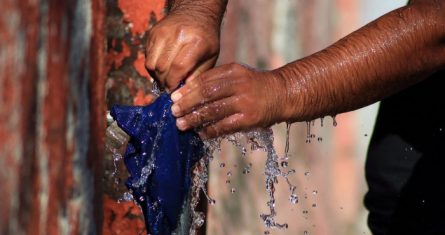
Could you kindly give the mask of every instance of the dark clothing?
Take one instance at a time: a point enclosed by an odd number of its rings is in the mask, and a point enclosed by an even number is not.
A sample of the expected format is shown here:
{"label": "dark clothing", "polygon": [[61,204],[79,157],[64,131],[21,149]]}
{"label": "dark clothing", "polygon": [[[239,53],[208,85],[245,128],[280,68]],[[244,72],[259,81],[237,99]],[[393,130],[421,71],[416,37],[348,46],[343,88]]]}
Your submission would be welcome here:
{"label": "dark clothing", "polygon": [[366,167],[366,174],[369,190],[365,198],[365,204],[370,212],[368,223],[371,230],[375,235],[390,234],[401,235],[406,234],[433,235],[445,235],[445,70],[441,70],[418,84],[382,101],[368,152]]}

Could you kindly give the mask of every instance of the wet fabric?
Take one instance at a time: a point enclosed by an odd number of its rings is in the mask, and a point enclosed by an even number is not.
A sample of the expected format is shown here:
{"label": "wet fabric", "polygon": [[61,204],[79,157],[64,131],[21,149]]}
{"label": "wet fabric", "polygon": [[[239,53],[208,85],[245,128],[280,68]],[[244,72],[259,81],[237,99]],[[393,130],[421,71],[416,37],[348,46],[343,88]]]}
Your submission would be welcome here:
{"label": "wet fabric", "polygon": [[176,120],[172,114],[170,109],[172,102],[168,94],[161,94],[153,104],[144,107],[130,106],[114,106],[110,113],[119,125],[130,137],[124,159],[125,163],[130,175],[126,183],[127,187],[132,190],[133,196],[142,208],[148,233],[153,235],[164,234],[171,234],[177,228],[180,215],[191,185],[191,171],[193,166],[203,154],[203,144],[195,132],[190,131],[184,132],[178,130],[176,126]]}
{"label": "wet fabric", "polygon": [[382,101],[368,153],[366,165],[366,174],[369,190],[365,198],[365,204],[370,212],[368,220],[369,226],[374,235],[420,234],[425,235],[445,234],[445,202],[445,146],[445,69],[434,74],[425,80],[409,88]]}

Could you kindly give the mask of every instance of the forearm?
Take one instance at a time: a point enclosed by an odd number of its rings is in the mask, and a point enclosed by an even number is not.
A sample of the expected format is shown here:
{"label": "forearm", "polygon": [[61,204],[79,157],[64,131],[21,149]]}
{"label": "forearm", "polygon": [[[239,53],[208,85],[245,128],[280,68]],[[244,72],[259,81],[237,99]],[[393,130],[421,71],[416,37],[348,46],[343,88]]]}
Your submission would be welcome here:
{"label": "forearm", "polygon": [[222,21],[223,17],[227,4],[228,0],[167,0],[167,9],[170,14],[186,14],[196,16],[198,19],[201,18],[209,23],[219,27]]}
{"label": "forearm", "polygon": [[324,50],[313,55],[287,65],[273,72],[283,81],[286,94],[284,98],[283,121],[298,121],[309,120],[327,115],[333,115],[362,107],[382,99],[421,80],[435,71],[444,67],[445,63],[445,7],[441,0],[430,4],[417,4],[399,9],[386,15],[348,36]]}

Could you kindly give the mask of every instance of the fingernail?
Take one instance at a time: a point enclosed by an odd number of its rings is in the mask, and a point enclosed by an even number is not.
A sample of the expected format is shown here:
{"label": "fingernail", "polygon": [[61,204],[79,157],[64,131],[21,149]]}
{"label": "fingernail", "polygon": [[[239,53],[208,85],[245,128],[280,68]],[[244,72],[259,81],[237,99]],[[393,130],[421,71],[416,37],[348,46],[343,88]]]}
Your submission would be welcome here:
{"label": "fingernail", "polygon": [[182,94],[180,92],[176,91],[172,93],[171,98],[173,102],[175,102],[182,98]]}
{"label": "fingernail", "polygon": [[187,127],[186,126],[185,119],[184,121],[181,117],[181,119],[177,119],[176,122],[176,126],[177,124],[178,129],[183,130]]}
{"label": "fingernail", "polygon": [[171,108],[172,114],[176,116],[177,115],[180,113],[180,108],[177,104],[173,104]]}

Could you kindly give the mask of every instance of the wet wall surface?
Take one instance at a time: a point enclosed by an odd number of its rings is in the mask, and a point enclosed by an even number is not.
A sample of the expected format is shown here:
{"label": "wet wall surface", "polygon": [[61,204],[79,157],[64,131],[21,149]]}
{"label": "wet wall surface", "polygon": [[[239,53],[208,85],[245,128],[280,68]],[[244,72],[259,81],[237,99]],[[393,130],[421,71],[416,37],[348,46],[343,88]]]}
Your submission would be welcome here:
{"label": "wet wall surface", "polygon": [[103,23],[105,6],[101,1],[79,0],[62,1],[54,0],[2,0],[3,13],[0,17],[0,92],[0,184],[2,196],[0,203],[0,234],[100,234],[102,217],[101,163],[103,154],[103,134],[105,127],[105,117],[104,86],[105,82],[104,37]]}

